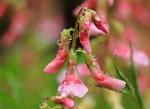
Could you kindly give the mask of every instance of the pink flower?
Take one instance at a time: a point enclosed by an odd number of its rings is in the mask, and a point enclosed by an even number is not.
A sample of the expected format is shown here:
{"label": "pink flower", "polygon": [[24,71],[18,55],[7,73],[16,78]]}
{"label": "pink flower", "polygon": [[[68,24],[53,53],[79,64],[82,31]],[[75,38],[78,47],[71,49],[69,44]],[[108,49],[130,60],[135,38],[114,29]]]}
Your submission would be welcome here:
{"label": "pink flower", "polygon": [[106,23],[106,19],[103,12],[102,11],[99,15],[95,13],[92,13],[92,19],[97,28],[101,30],[106,34],[110,34],[109,33],[108,25]]}
{"label": "pink flower", "polygon": [[138,40],[138,34],[132,26],[131,25],[127,27],[126,27],[124,31],[123,30],[123,35],[122,35],[124,39],[127,43],[137,44]]}
{"label": "pink flower", "polygon": [[84,17],[83,15],[84,18],[81,18],[80,24],[79,27],[79,32],[80,42],[86,51],[87,53],[91,53],[91,48],[89,39],[88,35],[89,27],[90,29],[91,20],[90,19],[91,17],[89,13],[85,13]]}
{"label": "pink flower", "polygon": [[57,14],[59,15],[47,16],[43,18],[39,20],[41,21],[38,21],[35,29],[37,36],[41,37],[39,38],[41,39],[45,42],[43,43],[53,44],[58,38],[58,37],[64,26],[64,19],[62,15],[61,14]]}
{"label": "pink flower", "polygon": [[138,77],[139,85],[140,90],[143,94],[144,92],[145,94],[146,90],[147,92],[150,87],[150,75],[145,73],[146,72],[141,72]]}
{"label": "pink flower", "polygon": [[60,40],[58,41],[61,41],[57,44],[59,44],[59,48],[58,53],[53,61],[48,64],[44,69],[44,72],[49,73],[51,74],[56,72],[65,64],[68,54],[69,43],[70,33],[71,29],[68,30],[64,29],[64,30],[61,34]]}
{"label": "pink flower", "polygon": [[[142,51],[138,50],[134,48],[133,51],[133,60],[136,65],[140,65],[147,66],[149,65],[149,57]],[[117,47],[113,49],[113,54],[118,56],[119,57],[123,58],[129,61],[130,57],[130,49],[128,45],[126,44],[121,43],[123,44],[119,44],[116,46]]]}
{"label": "pink flower", "polygon": [[93,9],[94,8],[96,4],[96,0],[85,0],[83,3],[76,8],[75,8],[73,12],[74,16],[76,16],[83,7],[87,7],[91,9]]}
{"label": "pink flower", "polygon": [[110,7],[111,6],[114,4],[114,0],[107,0],[107,1]]}
{"label": "pink flower", "polygon": [[121,80],[110,77],[103,74],[102,71],[97,72],[99,73],[94,73],[93,76],[94,78],[97,82],[99,86],[108,88],[109,89],[117,91],[121,91],[125,86],[126,84],[127,83]]}
{"label": "pink flower", "polygon": [[119,91],[121,91],[125,86],[126,84],[127,83],[121,80],[110,77],[105,75],[101,69],[100,68],[98,64],[95,59],[90,55],[92,54],[87,54],[83,52],[84,53],[84,57],[87,65],[90,71],[91,71],[94,78],[98,84],[99,86],[107,88],[112,90]]}
{"label": "pink flower", "polygon": [[81,76],[86,77],[84,76],[89,76],[91,72],[90,71],[85,63],[82,63],[78,65],[77,64],[77,68],[80,75]]}
{"label": "pink flower", "polygon": [[88,92],[88,89],[77,76],[73,75],[75,74],[68,73],[63,81],[58,88],[58,92],[60,96],[61,95],[63,97],[67,97],[68,96],[81,98],[82,97]]}
{"label": "pink flower", "polygon": [[73,99],[66,97],[56,96],[52,98],[54,99],[53,100],[55,103],[64,105],[66,107],[70,108],[74,107],[75,104]]}
{"label": "pink flower", "polygon": [[53,73],[57,72],[65,63],[68,55],[67,50],[61,50],[61,48],[58,52],[58,54],[57,54],[55,59],[51,62],[44,68],[44,72],[52,74]]}

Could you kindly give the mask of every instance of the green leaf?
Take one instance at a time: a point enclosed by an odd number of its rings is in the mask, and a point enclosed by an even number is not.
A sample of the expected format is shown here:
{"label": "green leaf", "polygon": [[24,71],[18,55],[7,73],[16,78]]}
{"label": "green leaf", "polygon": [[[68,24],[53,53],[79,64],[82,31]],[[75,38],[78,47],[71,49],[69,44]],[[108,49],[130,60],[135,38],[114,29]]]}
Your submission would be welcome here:
{"label": "green leaf", "polygon": [[130,67],[131,75],[133,80],[132,84],[133,84],[135,96],[141,108],[142,109],[144,109],[143,101],[142,100],[139,89],[137,77],[137,72],[134,65],[133,58],[133,53],[132,46],[130,46],[131,53],[130,56]]}

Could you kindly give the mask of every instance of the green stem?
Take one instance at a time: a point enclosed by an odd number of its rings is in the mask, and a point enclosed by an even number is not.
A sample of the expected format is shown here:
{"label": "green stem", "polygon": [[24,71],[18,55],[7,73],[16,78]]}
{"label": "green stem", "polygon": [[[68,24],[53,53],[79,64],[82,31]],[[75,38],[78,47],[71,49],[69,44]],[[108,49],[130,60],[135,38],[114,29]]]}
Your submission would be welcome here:
{"label": "green stem", "polygon": [[133,81],[133,84],[135,96],[137,99],[137,101],[140,105],[141,109],[144,109],[144,107],[140,93],[138,83],[137,77],[137,73],[134,65],[133,58],[133,54],[132,56],[133,53],[132,48],[130,45],[131,49],[130,63],[131,62],[130,64],[132,65],[130,67]]}
{"label": "green stem", "polygon": [[82,11],[82,9],[81,9],[77,16],[77,17],[74,29],[72,37],[73,37],[72,40],[72,47],[71,47],[75,52],[76,48],[76,40],[78,36],[79,32],[78,28],[79,26],[79,21],[80,15]]}

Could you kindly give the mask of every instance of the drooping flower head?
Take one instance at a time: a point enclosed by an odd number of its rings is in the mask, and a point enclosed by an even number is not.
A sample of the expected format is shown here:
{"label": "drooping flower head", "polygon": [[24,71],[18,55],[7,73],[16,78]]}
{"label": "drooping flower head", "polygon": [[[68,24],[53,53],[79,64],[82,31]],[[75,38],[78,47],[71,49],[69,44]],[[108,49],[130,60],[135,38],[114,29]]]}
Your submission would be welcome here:
{"label": "drooping flower head", "polygon": [[45,68],[44,71],[47,73],[54,73],[58,71],[65,63],[68,55],[69,42],[70,34],[70,30],[64,30],[61,34],[60,40],[58,53],[53,61],[48,64]]}

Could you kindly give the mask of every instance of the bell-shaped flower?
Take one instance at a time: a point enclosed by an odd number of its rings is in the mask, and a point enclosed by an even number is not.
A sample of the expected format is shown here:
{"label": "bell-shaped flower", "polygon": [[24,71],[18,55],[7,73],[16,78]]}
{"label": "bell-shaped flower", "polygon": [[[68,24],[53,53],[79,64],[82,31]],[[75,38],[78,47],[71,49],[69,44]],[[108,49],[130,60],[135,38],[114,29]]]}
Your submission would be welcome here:
{"label": "bell-shaped flower", "polygon": [[58,88],[58,93],[63,97],[67,97],[68,96],[82,98],[88,91],[88,89],[83,83],[76,75],[72,74],[66,74],[66,77],[65,78]]}
{"label": "bell-shaped flower", "polygon": [[47,73],[51,73],[51,74],[56,72],[65,64],[68,54],[69,42],[70,34],[70,30],[65,30],[61,33],[61,37],[60,40],[58,53],[53,61],[48,64],[45,68],[44,71]]}

